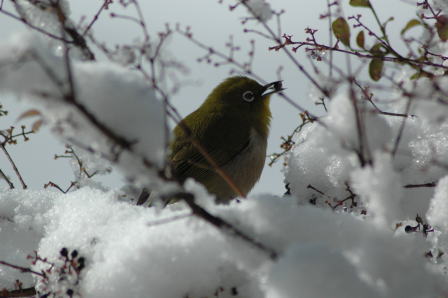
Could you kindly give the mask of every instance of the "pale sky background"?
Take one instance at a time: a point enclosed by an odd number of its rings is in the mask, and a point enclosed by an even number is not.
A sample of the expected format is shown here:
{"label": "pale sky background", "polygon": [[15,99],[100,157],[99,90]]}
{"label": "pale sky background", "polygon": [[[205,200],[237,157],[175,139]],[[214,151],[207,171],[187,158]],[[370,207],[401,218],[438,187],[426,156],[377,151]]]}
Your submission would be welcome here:
{"label": "pale sky background", "polygon": [[[309,99],[310,84],[282,53],[266,50],[272,44],[252,34],[244,34],[240,19],[247,14],[242,7],[232,13],[226,8],[230,2],[219,4],[217,0],[140,0],[150,30],[155,33],[164,27],[165,23],[186,25],[190,25],[195,37],[210,46],[225,51],[224,45],[233,34],[235,43],[243,47],[242,58],[247,51],[250,39],[257,39],[254,66],[255,72],[267,81],[277,80],[276,70],[281,65],[285,68],[282,74],[287,95],[304,107],[315,111],[313,102]],[[64,152],[64,146],[50,134],[47,129],[42,129],[27,142],[8,148],[29,187],[35,189],[39,189],[50,180],[63,186],[68,185],[73,177],[67,160],[54,160],[53,156]],[[200,105],[212,88],[229,76],[229,68],[225,67],[216,68],[195,60],[205,53],[183,37],[176,34],[170,41],[168,50],[171,55],[186,65],[190,71],[185,79],[196,83],[183,88],[173,98],[173,103],[184,117]],[[295,40],[305,40],[304,28],[308,27],[321,29],[317,36],[324,42],[328,39],[328,20],[319,20],[319,15],[326,12],[326,0],[271,0],[271,6],[277,10],[285,8],[286,12],[281,19],[284,33],[293,34]],[[97,38],[111,45],[126,43],[142,36],[137,25],[125,21],[110,19],[109,12],[126,13],[118,3],[114,3],[93,29]],[[271,102],[273,116],[268,148],[268,153],[279,152],[280,137],[289,134],[299,123],[299,112],[280,98],[273,96]],[[415,5],[410,1],[390,0],[370,0],[377,9],[380,17],[383,21],[392,15],[396,20],[389,25],[392,37],[396,37],[407,21],[415,16]],[[261,179],[252,192],[257,193],[267,192],[281,195],[284,191],[281,160],[271,168],[266,165]],[[100,0],[72,0],[71,2],[72,18],[76,23],[83,15],[90,19],[102,4]],[[6,129],[27,106],[17,105],[17,101],[9,96],[0,95],[0,102],[10,112],[10,116],[0,118],[0,129]],[[0,14],[0,34],[2,43],[21,30],[26,30],[19,23]],[[0,153],[0,168],[13,179],[16,186],[20,185],[4,156]],[[366,9],[345,10],[346,17],[360,12],[366,16],[365,20],[372,19]],[[299,61],[309,69],[309,63],[301,50],[296,55]],[[119,184],[118,174],[105,180],[110,186]],[[327,66],[322,64],[321,70],[327,71]],[[275,27],[275,21],[271,20],[269,24]]]}

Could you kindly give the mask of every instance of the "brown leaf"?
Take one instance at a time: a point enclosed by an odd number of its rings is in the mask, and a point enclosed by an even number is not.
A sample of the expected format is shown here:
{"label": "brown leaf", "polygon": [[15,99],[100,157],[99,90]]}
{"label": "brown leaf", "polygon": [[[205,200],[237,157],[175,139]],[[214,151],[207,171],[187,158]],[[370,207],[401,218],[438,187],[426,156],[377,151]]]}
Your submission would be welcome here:
{"label": "brown leaf", "polygon": [[37,132],[39,130],[43,123],[43,119],[38,119],[40,120],[35,121],[32,126],[32,130],[33,132]]}
{"label": "brown leaf", "polygon": [[364,49],[365,43],[364,31],[360,31],[357,35],[356,40],[356,42],[359,47]]}
{"label": "brown leaf", "polygon": [[335,20],[332,24],[332,28],[333,32],[338,40],[339,40],[345,45],[349,47],[350,47],[350,30],[349,26],[347,22],[343,17],[339,17],[339,18]]}
{"label": "brown leaf", "polygon": [[384,61],[383,62],[382,58],[373,58],[370,63],[369,66],[369,74],[372,80],[377,81],[382,78],[382,73]]}
{"label": "brown leaf", "polygon": [[368,0],[350,0],[349,4],[352,6],[357,7],[371,7],[370,1]]}
{"label": "brown leaf", "polygon": [[443,41],[447,41],[448,39],[448,17],[444,15],[440,15],[442,16],[438,16],[437,19],[436,25],[437,31],[439,38]]}
{"label": "brown leaf", "polygon": [[41,116],[41,112],[39,110],[35,109],[31,109],[27,111],[26,111],[20,115],[17,119],[17,121],[23,120],[23,119],[35,116]]}
{"label": "brown leaf", "polygon": [[383,46],[381,43],[377,43],[370,49],[370,53],[375,56],[379,56],[382,57],[387,54],[386,48],[385,50]]}
{"label": "brown leaf", "polygon": [[416,26],[421,25],[423,24],[419,21],[421,20],[415,19],[411,19],[401,31],[401,35],[402,35],[410,29]]}

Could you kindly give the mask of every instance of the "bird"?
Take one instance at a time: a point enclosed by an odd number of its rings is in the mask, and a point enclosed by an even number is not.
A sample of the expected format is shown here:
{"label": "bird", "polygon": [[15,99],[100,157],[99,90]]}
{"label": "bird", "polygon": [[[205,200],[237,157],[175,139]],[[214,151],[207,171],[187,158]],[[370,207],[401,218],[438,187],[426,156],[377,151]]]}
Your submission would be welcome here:
{"label": "bird", "polygon": [[226,79],[214,88],[199,108],[187,116],[177,124],[173,131],[174,138],[170,145],[169,160],[173,176],[182,184],[187,178],[192,178],[203,185],[211,195],[215,195],[217,203],[228,203],[236,197],[245,196],[249,193],[259,179],[265,163],[267,144],[271,119],[271,113],[269,105],[271,95],[283,90],[281,81],[277,81],[263,85],[246,76],[233,76]]}

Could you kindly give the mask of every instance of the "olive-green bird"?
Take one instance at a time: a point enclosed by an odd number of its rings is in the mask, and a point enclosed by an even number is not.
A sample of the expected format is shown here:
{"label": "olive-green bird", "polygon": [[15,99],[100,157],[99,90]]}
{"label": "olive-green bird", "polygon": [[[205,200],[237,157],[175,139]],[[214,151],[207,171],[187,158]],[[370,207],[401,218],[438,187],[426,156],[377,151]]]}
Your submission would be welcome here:
{"label": "olive-green bird", "polygon": [[[267,142],[271,117],[269,101],[271,95],[282,90],[282,85],[280,81],[274,82],[263,86],[248,77],[236,76],[227,79],[217,86],[208,96],[201,106],[182,120],[174,129],[174,140],[170,145],[171,153],[169,157],[171,162],[173,175],[181,182],[190,177],[204,185],[210,193],[216,195],[217,202],[226,202],[238,196],[238,192],[230,186],[192,143],[191,139],[194,138],[215,162],[219,167],[235,184],[241,194],[247,195],[259,179],[265,162]],[[187,133],[185,127],[192,133]]]}

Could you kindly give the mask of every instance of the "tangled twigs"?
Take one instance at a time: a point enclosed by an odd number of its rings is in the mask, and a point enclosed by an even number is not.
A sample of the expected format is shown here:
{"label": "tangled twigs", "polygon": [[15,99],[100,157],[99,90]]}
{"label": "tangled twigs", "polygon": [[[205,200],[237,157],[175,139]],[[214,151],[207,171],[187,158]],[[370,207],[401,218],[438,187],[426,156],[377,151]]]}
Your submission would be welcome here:
{"label": "tangled twigs", "polygon": [[82,34],[83,36],[87,36],[86,35],[99,18],[100,14],[105,10],[109,8],[109,4],[110,6],[113,2],[113,0],[104,0],[104,1],[97,13],[94,16],[91,21],[84,30]]}
{"label": "tangled twigs", "polygon": [[11,0],[18,15],[8,11],[3,8],[3,0],[0,6],[0,13],[16,20],[22,23],[26,26],[35,31],[43,34],[54,40],[60,41],[64,44],[74,46],[81,50],[86,60],[95,60],[95,55],[88,45],[86,40],[82,34],[78,32],[78,29],[73,26],[70,20],[65,15],[60,8],[59,1],[51,1],[47,2],[39,1],[30,1],[28,2],[36,7],[36,9],[47,10],[54,9],[56,15],[63,17],[62,21],[64,34],[60,35],[55,34],[52,32],[48,31],[40,26],[35,24],[23,9],[18,0]]}
{"label": "tangled twigs", "polygon": [[[317,42],[316,39],[309,39],[309,41],[301,42],[303,41],[293,41],[293,35],[283,34],[282,37],[284,41],[275,45],[268,49],[277,51],[286,47],[294,45],[295,46],[291,48],[293,52],[297,52],[297,50],[304,46],[308,46],[307,51],[314,51],[318,52],[329,51],[337,52],[352,55],[360,58],[364,58],[371,59],[378,58],[378,56],[372,54],[354,50],[341,48],[336,45],[332,46],[327,45]],[[405,62],[413,64],[413,65],[430,66],[443,69],[448,70],[448,66],[447,66],[442,63],[437,63],[426,60],[408,58],[400,56],[401,57],[387,56],[382,56],[381,58],[384,62],[401,63]],[[308,30],[308,33],[313,32]],[[442,57],[446,59],[448,57]],[[316,31],[312,31],[315,33]]]}
{"label": "tangled twigs", "polygon": [[[341,199],[339,199],[336,197],[332,197],[323,192],[312,185],[311,184],[307,186],[307,188],[313,190],[325,199],[324,203],[328,206],[334,211],[339,207],[344,207],[344,209],[348,208],[352,209],[358,207],[358,203],[356,199],[358,198],[358,194],[354,193],[350,186],[348,182],[346,182],[345,185],[345,190],[348,194],[345,198]],[[317,197],[309,201],[311,204],[315,205]],[[363,209],[359,212],[362,214],[367,214],[367,210]],[[351,202],[349,206],[345,204],[348,200],[349,201]]]}
{"label": "tangled twigs", "polygon": [[69,186],[64,190],[57,184],[51,181],[48,182],[48,183],[44,185],[44,188],[53,187],[57,189],[63,193],[65,194],[69,192],[72,187],[76,186],[77,183],[75,182],[71,182]]}
{"label": "tangled twigs", "polygon": [[302,123],[293,130],[292,133],[285,137],[281,137],[282,141],[282,143],[280,146],[283,151],[279,153],[274,153],[269,155],[270,160],[268,165],[271,166],[278,161],[278,159],[285,155],[293,149],[295,144],[294,137],[308,124],[313,123],[315,119],[310,116],[308,112],[303,112],[305,113],[300,113],[300,118],[301,116]]}

